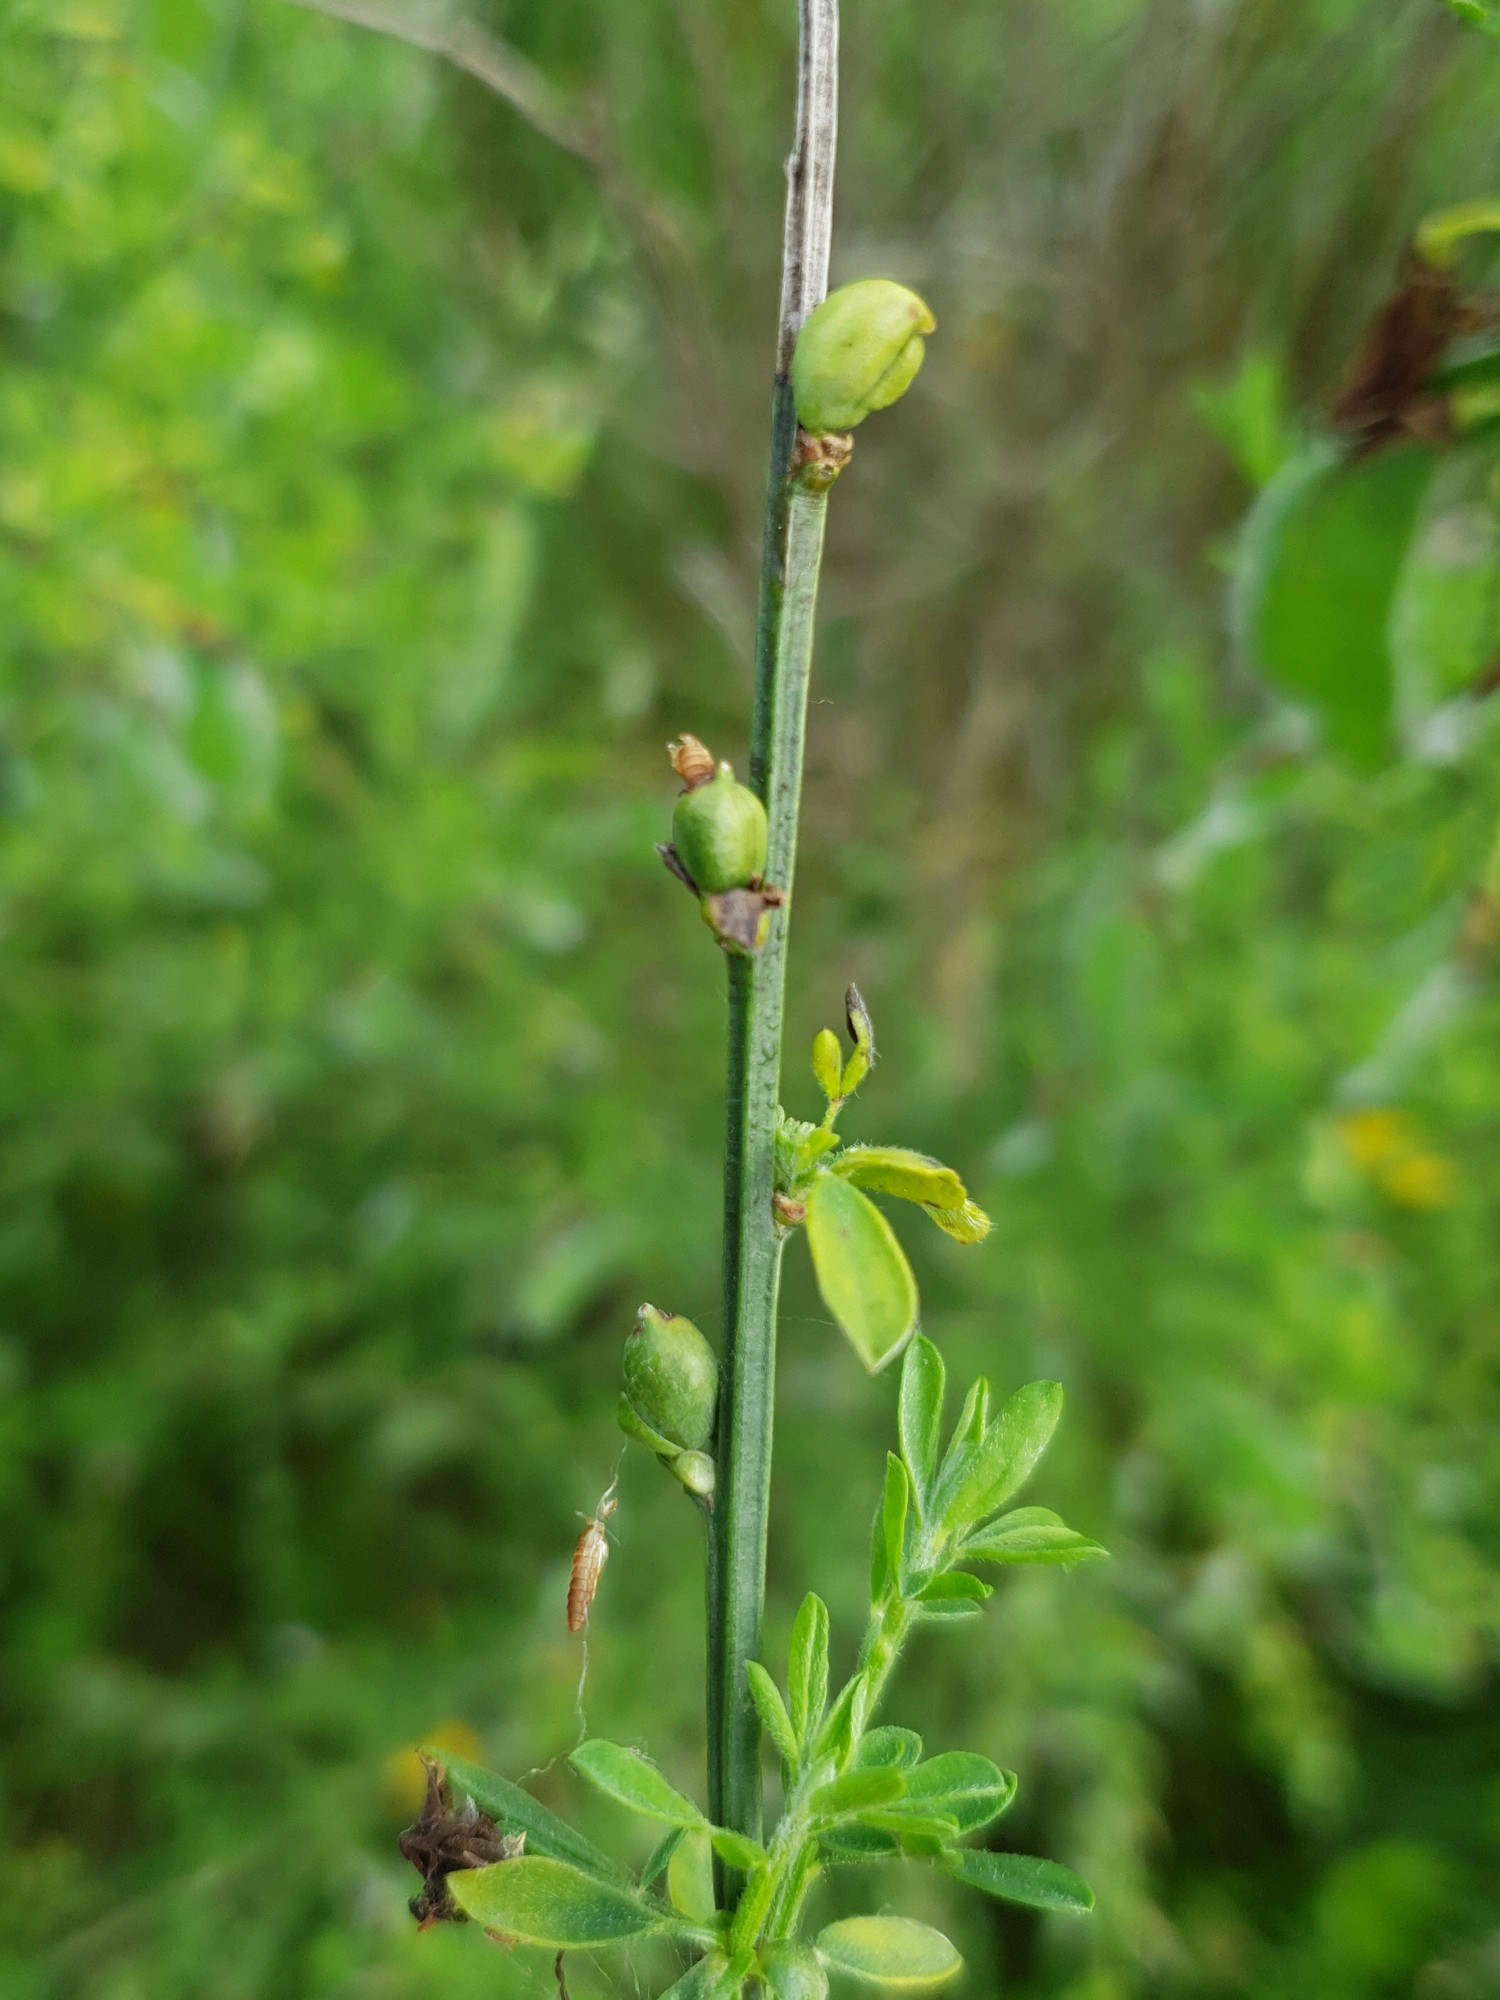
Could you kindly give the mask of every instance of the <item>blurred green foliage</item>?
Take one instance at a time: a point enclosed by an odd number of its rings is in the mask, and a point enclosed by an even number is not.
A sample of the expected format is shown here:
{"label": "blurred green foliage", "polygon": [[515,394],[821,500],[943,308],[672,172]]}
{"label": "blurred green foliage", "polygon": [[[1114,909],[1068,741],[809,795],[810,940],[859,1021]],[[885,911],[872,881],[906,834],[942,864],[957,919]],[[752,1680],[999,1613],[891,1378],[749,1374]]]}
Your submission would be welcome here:
{"label": "blurred green foliage", "polygon": [[[307,2000],[547,1993],[551,1966],[457,1930],[415,1935],[393,1837],[414,1804],[408,1745],[436,1733],[586,1815],[554,1761],[578,1734],[563,1603],[571,1541],[615,1466],[619,1346],[641,1296],[715,1326],[721,969],[695,912],[654,861],[675,790],[660,745],[684,727],[742,759],[793,21],[785,0],[518,0],[485,16],[609,134],[591,167],[435,59],[265,0],[5,0],[0,9],[0,1190],[4,2000]],[[1231,641],[1225,577],[1237,524],[1331,388],[1422,213],[1500,187],[1500,62],[1432,0],[848,2],[836,279],[882,270],[919,288],[939,320],[924,372],[835,494],[792,973],[796,1049],[859,978],[886,1056],[846,1123],[952,1158],[997,1229],[970,1251],[897,1219],[953,1375],[1068,1385],[1060,1445],[1031,1492],[1116,1552],[1112,1564],[1007,1584],[976,1640],[925,1639],[902,1668],[901,1708],[935,1750],[968,1742],[1022,1773],[1015,1845],[1078,1866],[1100,1897],[1089,1922],[998,1914],[897,1870],[849,1892],[952,1927],[978,1993],[1459,2000],[1500,1992],[1500,1469],[1496,1425],[1500,1092],[1490,865],[1500,807],[1492,708],[1430,677],[1381,756],[1356,769],[1251,680]],[[895,1384],[858,1376],[796,1255],[783,1346],[770,1653],[810,1586],[853,1633]],[[592,1629],[588,1719],[700,1791],[701,1572],[692,1509],[633,1453]],[[1493,493],[1458,476],[1415,544],[1414,611],[1492,622]]]}

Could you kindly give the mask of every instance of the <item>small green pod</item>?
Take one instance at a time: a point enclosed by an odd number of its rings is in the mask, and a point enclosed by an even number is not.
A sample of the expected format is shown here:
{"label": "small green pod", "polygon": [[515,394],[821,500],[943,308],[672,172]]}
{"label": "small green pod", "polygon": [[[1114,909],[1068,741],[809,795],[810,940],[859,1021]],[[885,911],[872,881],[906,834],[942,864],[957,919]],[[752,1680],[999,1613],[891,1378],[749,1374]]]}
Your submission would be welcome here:
{"label": "small green pod", "polygon": [[768,829],[765,806],[749,788],[737,782],[728,762],[720,762],[712,779],[680,795],[673,811],[673,847],[701,892],[712,895],[746,887],[759,878],[766,864]]}
{"label": "small green pod", "polygon": [[936,321],[922,298],[890,279],[871,278],[840,287],[815,308],[802,326],[793,356],[791,375],[798,420],[811,435],[850,431],[872,412],[894,403],[910,385],[924,360],[924,336],[935,330]]}
{"label": "small green pod", "polygon": [[686,1317],[664,1314],[649,1303],[641,1307],[635,1327],[625,1342],[623,1365],[625,1392],[634,1411],[650,1431],[681,1450],[701,1452],[713,1435],[718,1391],[718,1360],[700,1331]]}

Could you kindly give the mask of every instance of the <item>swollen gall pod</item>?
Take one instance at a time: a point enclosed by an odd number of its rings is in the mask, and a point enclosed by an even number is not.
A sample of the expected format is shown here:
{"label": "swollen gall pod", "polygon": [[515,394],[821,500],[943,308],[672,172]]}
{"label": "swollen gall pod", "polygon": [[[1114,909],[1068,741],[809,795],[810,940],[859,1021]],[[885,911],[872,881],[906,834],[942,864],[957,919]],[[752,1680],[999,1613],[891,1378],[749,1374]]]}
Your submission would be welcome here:
{"label": "swollen gall pod", "polygon": [[813,436],[849,432],[874,411],[893,404],[911,384],[924,358],[924,336],[935,330],[936,321],[923,299],[907,288],[889,279],[871,278],[849,284],[830,294],[803,323],[793,356],[791,374],[798,421]]}
{"label": "swollen gall pod", "polygon": [[694,1324],[682,1316],[665,1314],[649,1303],[640,1308],[634,1329],[625,1341],[623,1361],[624,1390],[632,1411],[651,1432],[679,1451],[701,1452],[713,1436],[718,1390],[718,1363],[711,1347]]}
{"label": "swollen gall pod", "polygon": [[688,786],[674,806],[671,844],[701,894],[714,895],[757,884],[766,864],[768,829],[764,804],[749,788],[737,782],[731,766],[725,761],[704,771],[700,759],[688,751],[706,754],[696,739],[686,738],[674,750],[674,763]]}

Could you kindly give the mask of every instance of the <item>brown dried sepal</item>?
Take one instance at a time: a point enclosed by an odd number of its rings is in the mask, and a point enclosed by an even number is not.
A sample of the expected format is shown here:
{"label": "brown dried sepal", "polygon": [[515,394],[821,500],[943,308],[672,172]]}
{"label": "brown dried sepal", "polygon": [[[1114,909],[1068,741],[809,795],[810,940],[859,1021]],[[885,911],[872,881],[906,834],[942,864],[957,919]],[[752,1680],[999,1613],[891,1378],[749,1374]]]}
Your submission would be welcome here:
{"label": "brown dried sepal", "polygon": [[805,1222],[807,1213],[806,1203],[778,1191],[773,1191],[772,1200],[773,1214],[777,1227],[783,1234]]}
{"label": "brown dried sepal", "polygon": [[733,889],[719,894],[705,894],[700,898],[703,917],[724,950],[752,956],[765,943],[772,911],[785,903],[784,892],[768,886]]}
{"label": "brown dried sepal", "polygon": [[854,446],[852,433],[829,433],[822,436],[811,434],[799,425],[792,454],[791,469],[795,481],[807,492],[820,493],[828,490],[850,462]]}
{"label": "brown dried sepal", "polygon": [[689,792],[711,781],[715,773],[715,762],[712,754],[702,742],[694,736],[685,732],[681,738],[669,744],[667,750],[675,772],[682,781],[685,792]]}
{"label": "brown dried sepal", "polygon": [[1371,317],[1330,414],[1335,429],[1354,439],[1360,456],[1406,438],[1439,440],[1449,435],[1451,427],[1447,398],[1426,389],[1428,379],[1449,343],[1471,323],[1471,315],[1460,298],[1453,273],[1427,263],[1410,243],[1404,252],[1397,287]]}
{"label": "brown dried sepal", "polygon": [[424,1887],[410,1902],[409,1909],[423,1931],[438,1922],[467,1921],[464,1914],[448,1895],[447,1878],[452,1873],[518,1858],[525,1848],[525,1834],[503,1835],[494,1819],[481,1812],[469,1796],[457,1810],[445,1775],[436,1761],[423,1757],[427,1780],[426,1799],[419,1819],[399,1836],[399,1852],[423,1875]]}

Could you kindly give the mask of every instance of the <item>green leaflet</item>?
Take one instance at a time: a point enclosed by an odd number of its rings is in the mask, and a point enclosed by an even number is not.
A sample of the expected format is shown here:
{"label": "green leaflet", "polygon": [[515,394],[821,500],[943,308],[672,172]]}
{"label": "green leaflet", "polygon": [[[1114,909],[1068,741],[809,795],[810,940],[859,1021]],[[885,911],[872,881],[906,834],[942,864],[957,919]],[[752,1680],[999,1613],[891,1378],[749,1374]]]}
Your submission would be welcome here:
{"label": "green leaflet", "polygon": [[901,1852],[901,1844],[892,1833],[874,1828],[862,1820],[841,1822],[820,1832],[818,1838],[819,1854],[826,1863],[833,1865],[855,1863],[898,1856]]}
{"label": "green leaflet", "polygon": [[979,1604],[993,1594],[993,1587],[961,1571],[950,1571],[933,1578],[920,1592],[914,1601],[926,1611],[958,1604]]}
{"label": "green leaflet", "polygon": [[1285,693],[1317,710],[1330,744],[1367,768],[1382,763],[1391,750],[1393,707],[1393,675],[1389,631],[1391,605],[1420,506],[1437,461],[1432,447],[1413,445],[1352,461],[1322,440],[1289,461],[1264,489],[1244,529],[1236,574],[1235,621],[1239,640],[1251,662]]}
{"label": "green leaflet", "polygon": [[984,1240],[991,1227],[987,1214],[969,1199],[960,1177],[951,1169],[921,1153],[898,1147],[853,1145],[829,1162],[828,1171],[859,1187],[898,1198],[923,1207],[937,1226],[960,1242],[972,1244]]}
{"label": "green leaflet", "polygon": [[604,1739],[589,1739],[569,1753],[569,1762],[598,1789],[640,1815],[687,1827],[704,1824],[704,1816],[696,1805],[670,1785],[654,1764],[637,1752]]}
{"label": "green leaflet", "polygon": [[830,1177],[822,1177],[808,1195],[808,1236],[820,1293],[869,1372],[876,1372],[898,1353],[915,1326],[918,1309],[917,1285],[902,1247],[883,1214],[858,1190]]}
{"label": "green leaflet", "polygon": [[945,1484],[938,1503],[946,1527],[957,1531],[994,1513],[1029,1476],[1051,1438],[1062,1411],[1063,1391],[1056,1383],[1036,1382],[1017,1390],[986,1428],[982,1439],[961,1462],[952,1488]]}
{"label": "green leaflet", "polygon": [[708,1835],[714,1851],[733,1868],[746,1873],[765,1864],[766,1851],[756,1840],[730,1829],[712,1826]]}
{"label": "green leaflet", "polygon": [[893,1766],[857,1766],[813,1792],[808,1808],[815,1818],[825,1820],[853,1816],[869,1808],[887,1805],[903,1797],[908,1791],[908,1776]]}
{"label": "green leaflet", "polygon": [[[1079,1561],[1108,1554],[1103,1546],[1071,1529],[1044,1509],[1021,1509],[1003,1516],[961,1544],[960,1559],[979,1560],[1001,1564],[1039,1564],[1069,1566]],[[1045,1519],[1022,1518],[1034,1516],[1050,1516]]]}
{"label": "green leaflet", "polygon": [[957,1751],[940,1754],[906,1772],[904,1805],[920,1816],[938,1815],[956,1819],[961,1835],[972,1834],[1001,1816],[1013,1802],[1017,1787],[1016,1777],[977,1753]]}
{"label": "green leaflet", "polygon": [[1094,1908],[1094,1894],[1075,1873],[1058,1863],[1036,1857],[963,1848],[944,1855],[941,1866],[959,1880],[996,1898],[1043,1910],[1085,1913]]}
{"label": "green leaflet", "polygon": [[901,1451],[912,1481],[919,1516],[926,1516],[927,1502],[938,1464],[945,1385],[945,1369],[940,1352],[930,1340],[920,1334],[909,1344],[903,1361],[898,1416]]}
{"label": "green leaflet", "polygon": [[914,1150],[890,1146],[849,1145],[829,1163],[829,1172],[862,1188],[924,1206],[948,1209],[962,1208],[968,1194],[957,1172]]}
{"label": "green leaflet", "polygon": [[747,1662],[746,1671],[751,1695],[762,1723],[785,1763],[795,1768],[799,1760],[800,1748],[798,1736],[776,1684],[766,1669],[757,1662]]}
{"label": "green leaflet", "polygon": [[922,1751],[922,1739],[916,1732],[896,1726],[886,1725],[869,1730],[862,1738],[857,1755],[857,1763],[862,1767],[885,1766],[908,1768],[919,1761]]}
{"label": "green leaflet", "polygon": [[893,1582],[900,1588],[903,1573],[903,1560],[909,1491],[908,1476],[903,1462],[893,1454],[888,1454],[881,1523],[888,1572]]}
{"label": "green leaflet", "polygon": [[960,1972],[962,1961],[954,1946],[941,1932],[911,1919],[889,1916],[867,1916],[843,1920],[826,1927],[816,1939],[816,1949],[826,1965],[865,1983],[909,1990],[928,1988],[944,1983]]}
{"label": "green leaflet", "polygon": [[829,1671],[829,1620],[826,1606],[816,1594],[808,1593],[799,1609],[790,1638],[788,1676],[790,1720],[801,1750],[805,1753],[821,1728],[826,1707]]}
{"label": "green leaflet", "polygon": [[504,1831],[526,1833],[528,1852],[565,1861],[599,1880],[618,1885],[627,1880],[618,1865],[512,1781],[440,1749],[428,1748],[422,1753],[442,1768],[456,1797],[471,1796],[480,1810],[491,1816]]}
{"label": "green leaflet", "polygon": [[918,1293],[911,1267],[886,1218],[864,1194],[844,1180],[825,1174],[815,1181],[807,1196],[807,1234],[822,1299],[869,1371],[876,1372],[898,1353],[917,1325]]}
{"label": "green leaflet", "polygon": [[827,1975],[816,1955],[810,1948],[791,1941],[779,1941],[766,1946],[760,1954],[760,1975],[773,2000],[827,2000],[828,1988]]}
{"label": "green leaflet", "polygon": [[662,1914],[628,1893],[605,1884],[560,1861],[541,1856],[526,1855],[479,1869],[457,1871],[448,1877],[448,1888],[455,1902],[475,1921],[522,1943],[556,1949],[592,1947],[614,1943],[664,1926]]}
{"label": "green leaflet", "polygon": [[680,1825],[670,1829],[649,1856],[641,1872],[640,1885],[643,1889],[651,1887],[667,1870],[674,1854],[686,1835],[686,1829]]}

